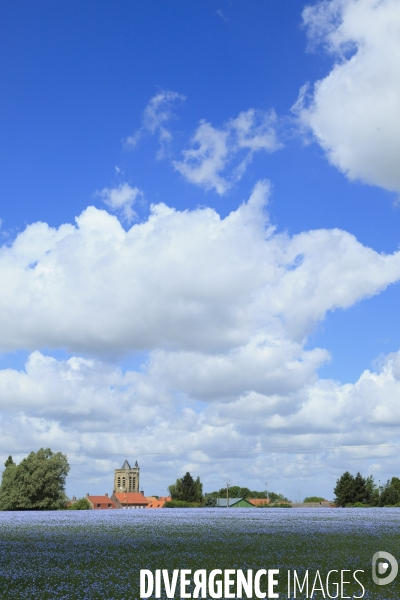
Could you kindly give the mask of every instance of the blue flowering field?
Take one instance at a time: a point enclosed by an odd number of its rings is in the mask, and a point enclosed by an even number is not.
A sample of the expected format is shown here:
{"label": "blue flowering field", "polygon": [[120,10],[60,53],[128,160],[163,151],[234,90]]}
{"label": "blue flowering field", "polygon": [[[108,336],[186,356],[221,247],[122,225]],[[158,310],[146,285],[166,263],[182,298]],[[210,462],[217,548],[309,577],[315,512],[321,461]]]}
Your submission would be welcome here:
{"label": "blue flowering field", "polygon": [[[318,569],[325,574],[332,569],[363,569],[366,573],[359,577],[366,590],[364,598],[388,599],[400,597],[400,584],[396,580],[386,587],[373,585],[371,575],[371,560],[374,553],[383,549],[400,559],[400,509],[183,509],[135,511],[79,511],[0,513],[0,599],[7,599],[130,599],[139,598],[139,569],[182,569],[281,569],[280,597],[287,597],[286,574],[288,569],[303,573],[308,569],[313,572]],[[322,592],[316,592],[313,598],[323,598]],[[306,598],[303,594],[297,593],[297,598]]]}

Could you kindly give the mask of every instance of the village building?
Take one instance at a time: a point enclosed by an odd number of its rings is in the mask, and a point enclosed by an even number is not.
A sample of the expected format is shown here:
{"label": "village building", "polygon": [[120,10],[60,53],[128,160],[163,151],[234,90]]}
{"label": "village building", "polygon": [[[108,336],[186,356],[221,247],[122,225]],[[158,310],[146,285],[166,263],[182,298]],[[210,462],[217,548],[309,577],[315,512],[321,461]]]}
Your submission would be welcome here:
{"label": "village building", "polygon": [[115,504],[117,508],[132,509],[141,509],[147,507],[148,501],[145,497],[143,491],[140,491],[140,470],[137,460],[133,468],[130,465],[127,458],[120,469],[114,469],[114,483],[113,492],[111,499]]}
{"label": "village building", "polygon": [[227,508],[227,507],[232,508],[254,508],[253,504],[247,500],[242,498],[229,498],[227,503],[227,498],[216,498],[216,507]]}
{"label": "village building", "polygon": [[137,460],[135,463],[134,467],[132,468],[126,459],[123,465],[120,469],[114,469],[114,480],[113,493],[138,493],[140,489],[139,484],[140,469]]}
{"label": "village building", "polygon": [[115,504],[117,508],[132,509],[143,509],[147,507],[148,503],[147,499],[142,492],[129,492],[123,493],[114,493],[111,497],[111,499]]}
{"label": "village building", "polygon": [[101,509],[116,509],[116,504],[108,497],[108,493],[103,496],[92,496],[86,493],[86,498],[91,506],[91,508],[96,510]]}
{"label": "village building", "polygon": [[248,501],[255,506],[265,506],[265,505],[270,503],[270,498],[247,498]]}
{"label": "village building", "polygon": [[149,497],[147,498],[148,502],[147,508],[152,509],[164,508],[166,502],[171,501],[171,497],[161,497],[157,499],[157,498],[153,497]]}

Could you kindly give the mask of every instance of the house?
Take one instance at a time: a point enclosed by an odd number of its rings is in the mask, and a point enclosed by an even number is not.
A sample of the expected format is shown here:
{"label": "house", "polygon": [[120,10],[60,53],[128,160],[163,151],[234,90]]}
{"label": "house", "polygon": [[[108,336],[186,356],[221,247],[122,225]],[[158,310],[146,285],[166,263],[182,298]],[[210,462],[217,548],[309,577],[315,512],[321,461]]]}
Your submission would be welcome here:
{"label": "house", "polygon": [[253,504],[247,500],[242,498],[229,498],[229,501],[227,505],[227,499],[225,498],[216,498],[216,507],[227,508],[227,506],[230,508],[254,508]]}
{"label": "house", "polygon": [[117,493],[119,492],[114,492],[110,499],[115,503],[117,508],[132,509],[143,509],[147,507],[148,503],[147,499],[142,492],[125,492]]}
{"label": "house", "polygon": [[248,498],[247,500],[254,506],[264,506],[270,503],[270,498]]}
{"label": "house", "polygon": [[116,509],[116,504],[108,497],[108,493],[103,496],[92,496],[86,493],[86,498],[91,506],[92,509]]}
{"label": "house", "polygon": [[161,497],[158,499],[154,497],[150,498],[147,498],[149,501],[147,508],[163,508],[166,502],[171,501],[171,497]]}

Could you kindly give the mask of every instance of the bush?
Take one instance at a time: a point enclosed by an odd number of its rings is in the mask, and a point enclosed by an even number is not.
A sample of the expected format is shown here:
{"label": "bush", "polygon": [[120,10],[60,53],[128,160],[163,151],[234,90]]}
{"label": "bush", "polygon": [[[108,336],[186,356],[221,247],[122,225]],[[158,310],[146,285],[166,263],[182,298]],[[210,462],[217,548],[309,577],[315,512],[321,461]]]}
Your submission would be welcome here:
{"label": "bush", "polygon": [[68,510],[88,510],[92,509],[92,507],[87,499],[88,498],[82,498],[80,499],[79,499],[68,507]]}
{"label": "bush", "polygon": [[165,508],[197,508],[201,505],[200,504],[195,502],[189,502],[181,500],[173,500],[165,502],[164,507]]}

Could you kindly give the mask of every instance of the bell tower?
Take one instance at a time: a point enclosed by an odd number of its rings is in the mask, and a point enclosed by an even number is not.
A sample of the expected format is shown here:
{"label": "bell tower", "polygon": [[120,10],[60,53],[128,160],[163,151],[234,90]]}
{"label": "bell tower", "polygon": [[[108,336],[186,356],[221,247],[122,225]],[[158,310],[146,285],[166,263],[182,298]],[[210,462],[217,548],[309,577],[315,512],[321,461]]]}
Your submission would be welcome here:
{"label": "bell tower", "polygon": [[123,465],[120,469],[115,469],[114,474],[114,493],[129,492],[139,492],[139,478],[140,470],[137,460],[135,463],[134,467],[132,468],[126,459]]}

